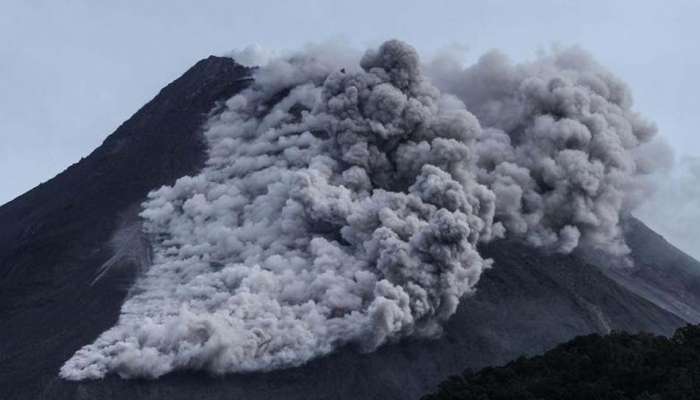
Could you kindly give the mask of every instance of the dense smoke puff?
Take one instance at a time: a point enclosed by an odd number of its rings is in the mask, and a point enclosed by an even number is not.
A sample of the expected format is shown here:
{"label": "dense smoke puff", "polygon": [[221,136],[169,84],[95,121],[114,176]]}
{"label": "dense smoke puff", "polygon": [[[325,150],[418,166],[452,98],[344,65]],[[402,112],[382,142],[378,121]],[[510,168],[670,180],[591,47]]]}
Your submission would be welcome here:
{"label": "dense smoke puff", "polygon": [[638,201],[648,190],[643,177],[656,154],[641,146],[655,134],[656,127],[631,110],[632,102],[630,92],[625,85],[593,61],[589,55],[579,49],[574,48],[541,57],[533,63],[513,65],[501,53],[493,52],[484,56],[474,65],[465,69],[447,57],[431,64],[431,74],[438,87],[456,94],[478,118],[484,130],[478,149],[480,170],[477,178],[496,194],[496,219],[504,224],[509,235],[521,236],[534,245],[569,253],[580,244],[597,248],[616,255],[623,255],[629,252],[623,238],[619,222],[622,211]]}
{"label": "dense smoke puff", "polygon": [[154,263],[124,304],[118,324],[78,352],[61,368],[61,376],[68,379],[99,378],[112,371],[124,377],[156,377],[176,369],[202,369],[217,373],[262,370],[298,365],[348,343],[369,351],[386,342],[410,335],[433,336],[440,332],[440,325],[456,311],[460,297],[472,290],[487,263],[475,250],[476,243],[504,233],[500,224],[493,224],[495,195],[475,179],[477,156],[475,150],[481,127],[458,99],[441,94],[423,79],[416,51],[401,42],[391,41],[364,56],[359,65],[337,65],[332,58],[314,52],[272,61],[257,73],[255,86],[227,101],[227,110],[211,122],[206,134],[210,157],[203,172],[151,193],[143,211],[146,229],[155,241]]}

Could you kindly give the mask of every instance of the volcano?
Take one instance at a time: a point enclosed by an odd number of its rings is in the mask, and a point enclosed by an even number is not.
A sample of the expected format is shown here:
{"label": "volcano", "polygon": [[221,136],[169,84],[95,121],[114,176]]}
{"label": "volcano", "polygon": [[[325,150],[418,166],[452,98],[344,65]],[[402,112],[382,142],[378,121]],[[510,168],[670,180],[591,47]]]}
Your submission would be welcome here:
{"label": "volcano", "polygon": [[438,339],[409,338],[380,347],[373,353],[362,353],[349,346],[298,367],[270,371],[214,376],[201,372],[178,371],[153,380],[125,380],[112,374],[100,380],[72,382],[58,377],[59,369],[77,350],[114,325],[129,290],[150,261],[149,244],[142,239],[138,212],[149,191],[175,182],[177,178],[200,171],[205,166],[206,150],[202,135],[205,122],[227,99],[251,85],[253,70],[236,63],[233,59],[213,56],[199,62],[167,87],[109,136],[99,148],[57,176],[0,207],[0,399],[92,399],[121,398],[142,399],[331,399],[417,399],[445,378],[468,368],[498,365],[525,354],[537,354],[578,335],[617,330],[670,334],[681,325],[700,322],[700,263],[680,251],[631,215],[624,216],[623,226],[634,267],[619,267],[616,259],[575,252],[564,255],[538,249],[515,239],[500,239],[480,245],[480,252],[495,262],[480,278],[475,293],[464,298]]}

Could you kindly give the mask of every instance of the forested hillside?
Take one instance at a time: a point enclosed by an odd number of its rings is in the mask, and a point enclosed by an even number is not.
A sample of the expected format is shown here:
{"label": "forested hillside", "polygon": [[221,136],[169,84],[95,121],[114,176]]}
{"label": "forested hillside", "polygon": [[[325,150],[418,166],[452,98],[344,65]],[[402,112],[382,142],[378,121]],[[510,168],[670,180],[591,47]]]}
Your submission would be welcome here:
{"label": "forested hillside", "polygon": [[476,399],[480,400],[531,399],[635,399],[700,399],[700,327],[690,325],[679,329],[671,338],[646,334],[632,334],[617,332],[604,336],[595,334],[580,337],[557,347],[541,356],[521,358],[502,367],[483,369],[477,372],[466,371],[462,376],[455,376],[442,383],[437,393],[424,397],[423,400],[458,400]]}

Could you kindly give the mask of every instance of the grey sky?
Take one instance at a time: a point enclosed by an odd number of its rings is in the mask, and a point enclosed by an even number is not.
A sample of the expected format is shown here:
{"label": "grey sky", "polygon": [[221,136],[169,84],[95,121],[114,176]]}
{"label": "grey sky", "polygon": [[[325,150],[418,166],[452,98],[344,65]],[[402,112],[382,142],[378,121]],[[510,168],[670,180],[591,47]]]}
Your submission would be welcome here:
{"label": "grey sky", "polygon": [[700,139],[695,128],[700,125],[700,85],[697,17],[700,13],[700,2],[692,1],[455,1],[408,2],[404,1],[216,1],[126,1],[118,2],[4,0],[0,9],[0,203],[4,203],[41,182],[49,179],[98,146],[114,129],[167,84],[200,58],[257,43],[268,49],[295,49],[308,42],[341,37],[360,47],[394,37],[403,39],[428,54],[454,44],[468,46],[467,63],[491,48],[499,48],[518,61],[529,58],[538,50],[554,43],[582,45],[632,87],[638,110],[658,123],[660,130],[680,155],[700,156]]}

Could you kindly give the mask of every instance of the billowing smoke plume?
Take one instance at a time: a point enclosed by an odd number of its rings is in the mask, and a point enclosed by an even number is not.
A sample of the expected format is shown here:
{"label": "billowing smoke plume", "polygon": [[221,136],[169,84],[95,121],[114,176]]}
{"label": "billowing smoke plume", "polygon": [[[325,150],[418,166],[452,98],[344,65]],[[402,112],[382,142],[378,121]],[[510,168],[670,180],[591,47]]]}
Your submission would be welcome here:
{"label": "billowing smoke plume", "polygon": [[528,65],[512,65],[494,53],[467,70],[447,62],[430,66],[432,80],[443,89],[442,94],[424,75],[416,52],[403,42],[391,41],[357,59],[321,47],[270,62],[256,72],[254,86],[227,101],[225,110],[210,120],[205,134],[210,154],[204,171],[151,193],[141,214],[154,246],[154,263],[139,280],[123,307],[117,325],[77,352],[61,369],[61,376],[68,379],[100,378],[111,372],[126,377],[156,377],[176,369],[201,369],[217,373],[276,369],[298,365],[348,344],[365,351],[407,336],[432,337],[440,333],[442,324],[455,312],[461,297],[473,291],[482,271],[490,265],[477,251],[478,243],[511,234],[535,245],[567,252],[584,243],[618,254],[626,252],[618,224],[620,213],[640,187],[636,147],[653,135],[655,129],[630,111],[631,102],[624,86],[579,52],[557,53]]}
{"label": "billowing smoke plume", "polygon": [[216,372],[261,370],[297,365],[352,342],[369,351],[388,341],[409,335],[432,336],[439,333],[441,323],[454,313],[461,296],[472,290],[486,264],[474,247],[479,240],[493,236],[494,194],[475,181],[475,145],[480,125],[457,99],[442,95],[421,76],[418,57],[412,48],[394,40],[363,56],[360,69],[329,64],[310,54],[272,63],[258,74],[256,85],[228,101],[227,110],[213,121],[206,134],[210,149],[208,165],[199,176],[181,178],[175,185],[152,192],[143,212],[147,230],[156,240],[155,262],[124,306],[118,325],[78,352],[60,371],[69,379],[98,378],[113,370],[123,376],[158,376],[178,368],[202,368]]}
{"label": "billowing smoke plume", "polygon": [[632,100],[626,85],[595,63],[588,54],[576,47],[541,57],[533,63],[515,65],[499,52],[488,53],[474,65],[464,69],[448,59],[436,60],[432,66],[435,81],[440,88],[454,92],[478,118],[484,129],[479,145],[479,180],[494,191],[497,201],[497,219],[503,222],[510,235],[521,236],[534,245],[569,253],[581,243],[621,256],[628,253],[619,224],[621,211],[627,203],[635,203],[646,191],[644,176],[649,161],[639,159],[642,155],[653,158],[655,154],[640,151],[640,145],[649,141],[656,132],[656,127],[631,110]]}

